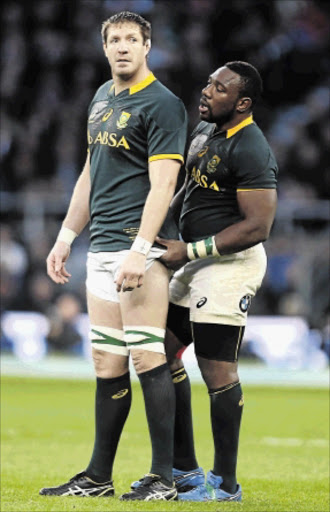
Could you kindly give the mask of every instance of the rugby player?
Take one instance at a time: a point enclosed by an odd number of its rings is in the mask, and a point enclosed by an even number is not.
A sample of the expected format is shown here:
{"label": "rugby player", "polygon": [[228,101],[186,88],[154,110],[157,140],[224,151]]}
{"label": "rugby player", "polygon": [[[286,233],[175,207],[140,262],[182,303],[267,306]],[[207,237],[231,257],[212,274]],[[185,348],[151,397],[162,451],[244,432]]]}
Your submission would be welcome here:
{"label": "rugby player", "polygon": [[[265,137],[253,118],[253,109],[262,91],[262,81],[258,71],[250,63],[235,61],[226,64],[211,74],[201,96],[199,111],[201,121],[193,132],[187,159],[187,173],[184,185],[173,201],[173,212],[179,219],[179,227],[183,240],[159,240],[168,250],[161,259],[169,268],[178,269],[170,283],[170,305],[167,324],[170,331],[166,344],[176,395],[175,451],[173,476],[178,485],[179,499],[197,501],[213,499],[220,501],[242,501],[242,490],[236,479],[236,472],[240,425],[243,407],[243,395],[238,373],[238,357],[251,301],[261,284],[266,270],[266,255],[262,242],[268,238],[275,215],[277,199],[276,187],[278,170],[277,163]],[[200,371],[209,392],[214,448],[213,469],[208,472],[205,486],[205,476],[195,457],[190,402],[190,384],[181,358],[182,350],[193,341]]]}
{"label": "rugby player", "polygon": [[152,461],[150,471],[138,489],[123,495],[122,500],[174,500],[178,494],[172,478],[173,457],[175,398],[173,385],[164,350],[164,342],[168,304],[169,270],[158,260],[165,250],[154,245],[156,235],[167,238],[178,238],[177,226],[168,210],[176,186],[178,174],[183,160],[187,131],[187,116],[183,103],[155,78],[148,66],[147,59],[150,49],[151,25],[136,13],[122,12],[109,18],[102,25],[103,48],[111,68],[112,78],[99,88],[90,105],[88,123],[88,153],[85,165],[75,187],[65,219],[54,246],[47,259],[47,272],[55,283],[66,284],[71,276],[65,266],[69,256],[71,243],[90,221],[90,245],[87,262],[87,303],[91,327],[90,334],[96,379],[95,418],[95,437],[93,453],[86,468],[62,485],[41,489],[40,494],[48,496],[114,496],[112,470],[117,447],[131,405],[131,390],[129,368],[129,354],[142,386],[152,448]]}

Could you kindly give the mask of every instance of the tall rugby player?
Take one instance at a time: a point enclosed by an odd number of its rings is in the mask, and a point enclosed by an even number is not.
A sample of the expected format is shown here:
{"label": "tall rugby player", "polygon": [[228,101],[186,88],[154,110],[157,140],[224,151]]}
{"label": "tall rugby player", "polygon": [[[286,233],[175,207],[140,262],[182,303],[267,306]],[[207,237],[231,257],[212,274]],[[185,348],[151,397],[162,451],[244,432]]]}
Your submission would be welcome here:
{"label": "tall rugby player", "polygon": [[56,283],[64,284],[71,278],[65,267],[73,241],[90,221],[90,246],[87,263],[87,301],[91,328],[90,335],[96,378],[94,451],[86,468],[61,486],[41,489],[41,495],[113,496],[112,470],[118,443],[131,405],[131,389],[129,371],[129,354],[139,377],[143,392],[152,448],[152,459],[150,473],[146,475],[138,489],[123,495],[122,500],[176,500],[177,492],[172,476],[175,402],[174,390],[164,351],[164,341],[168,303],[169,270],[158,260],[165,250],[153,244],[157,235],[167,238],[178,237],[177,228],[168,210],[175,188],[185,149],[187,125],[186,111],[181,101],[159,82],[148,67],[147,58],[151,45],[151,25],[145,19],[135,13],[123,12],[109,18],[102,25],[103,48],[112,72],[112,79],[100,87],[90,105],[88,124],[88,154],[85,166],[78,180],[65,218],[56,242],[47,259],[48,274]]}

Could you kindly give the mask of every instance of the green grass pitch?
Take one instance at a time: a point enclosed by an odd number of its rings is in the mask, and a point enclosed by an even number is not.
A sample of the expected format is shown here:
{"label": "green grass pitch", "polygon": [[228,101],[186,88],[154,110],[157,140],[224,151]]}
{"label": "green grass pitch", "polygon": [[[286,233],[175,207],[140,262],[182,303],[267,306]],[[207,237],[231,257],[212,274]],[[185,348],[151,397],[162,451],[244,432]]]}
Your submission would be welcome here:
{"label": "green grass pitch", "polygon": [[[132,409],[123,433],[114,468],[115,498],[48,498],[37,495],[40,487],[61,483],[86,466],[91,453],[93,437],[94,381],[82,381],[3,377],[1,389],[2,398],[1,413],[1,512],[57,511],[214,511],[309,511],[325,512],[329,510],[329,451],[327,441],[329,433],[329,403],[327,389],[275,388],[246,386],[244,390],[245,406],[242,424],[238,471],[239,480],[243,488],[243,503],[194,503],[174,502],[128,503],[119,501],[117,496],[128,490],[130,482],[140,477],[149,470],[150,446],[141,392],[138,383],[134,383]],[[192,391],[193,397],[196,448],[200,465],[207,471],[212,467],[213,449],[210,426],[208,397],[203,385],[195,384]]]}

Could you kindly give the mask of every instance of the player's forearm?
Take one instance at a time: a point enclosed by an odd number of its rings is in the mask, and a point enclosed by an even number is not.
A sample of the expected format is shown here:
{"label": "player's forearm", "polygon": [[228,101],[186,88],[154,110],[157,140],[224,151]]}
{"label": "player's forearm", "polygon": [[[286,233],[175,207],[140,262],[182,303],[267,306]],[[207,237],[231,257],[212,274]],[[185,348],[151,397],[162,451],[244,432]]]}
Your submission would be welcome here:
{"label": "player's forearm", "polygon": [[247,249],[267,240],[269,235],[271,226],[266,223],[253,223],[245,220],[232,225],[215,235],[215,244],[218,252],[222,255],[235,253]]}
{"label": "player's forearm", "polygon": [[89,221],[89,208],[90,186],[90,170],[89,163],[86,164],[75,186],[66,216],[63,222],[63,226],[70,229],[79,235]]}
{"label": "player's forearm", "polygon": [[180,161],[165,159],[164,160],[154,161],[149,164],[149,175],[151,187],[145,203],[140,226],[138,236],[150,243],[153,243],[164,221],[174,194],[176,186],[178,174],[181,166]]}
{"label": "player's forearm", "polygon": [[[182,264],[189,260],[194,260],[211,256],[216,257],[232,254],[245,250],[258,244],[264,241],[268,238],[271,226],[266,223],[256,223],[244,220],[244,221],[231,225],[222,231],[214,235],[199,241],[187,243],[183,246],[177,246],[177,252],[179,256],[175,253],[175,258],[173,258],[173,249],[172,252],[172,258],[163,258],[163,260],[170,264],[169,267],[175,269],[173,265]],[[176,243],[184,244],[181,241]]]}

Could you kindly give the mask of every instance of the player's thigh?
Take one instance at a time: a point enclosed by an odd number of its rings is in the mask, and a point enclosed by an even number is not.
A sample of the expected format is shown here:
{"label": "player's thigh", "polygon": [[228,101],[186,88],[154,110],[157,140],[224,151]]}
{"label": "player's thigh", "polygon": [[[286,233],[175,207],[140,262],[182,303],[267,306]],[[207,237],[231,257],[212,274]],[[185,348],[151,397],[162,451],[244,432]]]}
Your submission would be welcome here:
{"label": "player's thigh", "polygon": [[179,369],[182,365],[181,358],[182,353],[186,347],[179,340],[170,329],[167,328],[165,336],[165,350],[167,361],[169,363],[171,370]]}
{"label": "player's thigh", "polygon": [[190,285],[190,318],[192,322],[231,325],[239,327],[246,325],[248,310],[252,300],[261,284],[266,268],[266,260],[263,247],[260,245],[236,254],[221,257],[220,259],[198,260],[191,262],[193,275]]}
{"label": "player's thigh", "polygon": [[239,380],[237,371],[239,350],[244,332],[244,327],[233,326],[231,325],[213,324],[193,323],[192,326],[193,330],[196,356],[204,381],[209,389],[216,389],[233,383]]}
{"label": "player's thigh", "polygon": [[226,361],[232,363],[237,363],[245,328],[244,326],[226,325],[219,323],[201,323],[193,322],[192,327],[196,355],[209,360],[220,361]]}
{"label": "player's thigh", "polygon": [[165,329],[168,309],[169,294],[168,290],[169,284],[169,272],[163,264],[156,260],[146,272],[143,285],[139,288],[137,288],[130,292],[120,292],[120,302],[123,325],[147,325]]}
{"label": "player's thigh", "polygon": [[90,338],[92,346],[92,354],[96,376],[103,378],[114,378],[125,374],[128,370],[128,352],[124,338],[120,307],[119,303],[108,301],[94,295],[87,290],[87,304],[91,328],[90,333]]}
{"label": "player's thigh", "polygon": [[[188,307],[183,307],[176,304],[170,303],[168,310],[167,323],[167,327],[173,334],[181,344],[181,347],[190,345],[192,341],[192,332],[190,318],[190,312]],[[174,344],[174,340],[173,342],[170,344]]]}
{"label": "player's thigh", "polygon": [[192,341],[192,334],[189,316],[189,308],[170,303],[168,311],[166,335],[165,338],[165,350],[167,358],[172,370],[174,370],[182,366],[181,356],[185,349]]}
{"label": "player's thigh", "polygon": [[144,281],[142,286],[130,292],[120,292],[121,309],[126,341],[131,354],[135,369],[138,374],[152,369],[166,362],[164,343],[167,313],[168,309],[168,295],[169,273],[165,266],[156,260],[147,270],[145,276]]}
{"label": "player's thigh", "polygon": [[122,330],[122,325],[120,303],[114,302],[100,298],[93,294],[87,289],[87,303],[89,318],[91,324],[96,325],[110,326],[116,329]]}
{"label": "player's thigh", "polygon": [[181,359],[182,354],[186,348],[192,341],[192,335],[190,319],[190,284],[193,277],[193,272],[191,272],[191,265],[189,263],[175,272],[171,279],[169,289],[169,298],[170,302],[168,311],[167,324],[167,328],[165,342],[166,355],[172,371],[179,369],[184,365]]}

